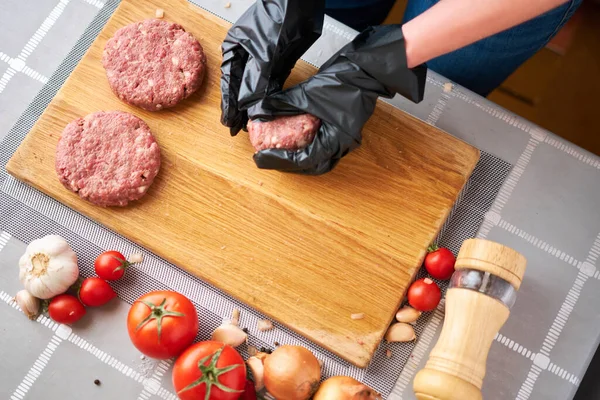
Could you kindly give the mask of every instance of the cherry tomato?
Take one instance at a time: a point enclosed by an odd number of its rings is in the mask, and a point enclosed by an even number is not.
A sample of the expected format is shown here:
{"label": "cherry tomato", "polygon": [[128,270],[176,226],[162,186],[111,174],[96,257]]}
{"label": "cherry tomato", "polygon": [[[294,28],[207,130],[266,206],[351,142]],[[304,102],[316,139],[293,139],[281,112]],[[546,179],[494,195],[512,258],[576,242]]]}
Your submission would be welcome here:
{"label": "cherry tomato", "polygon": [[233,348],[220,342],[206,341],[195,344],[187,349],[176,361],[173,368],[173,385],[180,400],[195,400],[199,399],[214,400],[238,400],[246,387],[246,367],[243,359],[239,353]]}
{"label": "cherry tomato", "polygon": [[257,400],[257,396],[254,382],[250,381],[252,380],[247,380],[246,383],[244,391],[241,395],[239,399],[240,400]]}
{"label": "cherry tomato", "polygon": [[122,254],[116,251],[106,251],[98,256],[94,263],[96,274],[101,278],[110,281],[120,279],[124,274],[126,269],[132,265],[132,263],[128,262]]}
{"label": "cherry tomato", "polygon": [[53,298],[49,303],[48,310],[50,316],[55,322],[66,324],[71,324],[76,322],[86,314],[85,308],[75,296],[67,294],[63,294]]}
{"label": "cherry tomato", "polygon": [[441,280],[446,280],[450,279],[454,271],[454,267],[456,259],[450,249],[433,247],[426,256],[424,262],[425,267],[430,275],[434,278]]}
{"label": "cherry tomato", "polygon": [[79,290],[79,298],[84,305],[93,307],[102,306],[117,296],[116,292],[112,288],[105,280],[97,277],[93,277],[91,278],[87,278],[83,281]]}
{"label": "cherry tomato", "polygon": [[408,291],[408,301],[411,306],[416,309],[425,312],[434,310],[440,302],[441,296],[441,291],[437,284],[427,277],[416,281],[411,285]]}
{"label": "cherry tomato", "polygon": [[197,312],[191,301],[179,293],[171,291],[154,291],[142,296],[131,306],[128,316],[127,325],[130,338],[135,347],[144,354],[150,357],[160,359],[168,359],[179,355],[193,342],[197,334],[199,327]]}

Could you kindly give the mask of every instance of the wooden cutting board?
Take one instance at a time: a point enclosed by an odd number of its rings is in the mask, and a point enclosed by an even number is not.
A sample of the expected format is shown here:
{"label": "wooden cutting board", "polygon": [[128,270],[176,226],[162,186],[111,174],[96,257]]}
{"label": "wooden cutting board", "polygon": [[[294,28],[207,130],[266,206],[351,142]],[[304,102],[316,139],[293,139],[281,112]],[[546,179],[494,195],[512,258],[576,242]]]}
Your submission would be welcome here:
{"label": "wooden cutting board", "polygon": [[[363,146],[344,159],[332,173],[317,177],[258,170],[252,160],[253,150],[244,132],[233,139],[220,123],[220,46],[230,24],[185,1],[124,0],[9,162],[6,169],[13,175],[252,306],[359,367],[367,366],[423,259],[426,249],[435,237],[478,160],[478,150],[382,102],[364,130]],[[63,128],[74,119],[99,110],[125,110],[146,120],[162,149],[162,170],[146,198],[125,208],[101,208],[85,202],[59,184],[54,168],[56,144]],[[129,23],[154,17],[156,8],[165,8],[165,20],[177,22],[199,39],[208,57],[208,72],[202,90],[174,109],[152,113],[124,104],[111,92],[100,60],[105,43],[120,28]],[[313,67],[301,61],[292,74],[291,82],[299,82],[315,72]],[[365,319],[351,320],[352,313],[364,313]]]}

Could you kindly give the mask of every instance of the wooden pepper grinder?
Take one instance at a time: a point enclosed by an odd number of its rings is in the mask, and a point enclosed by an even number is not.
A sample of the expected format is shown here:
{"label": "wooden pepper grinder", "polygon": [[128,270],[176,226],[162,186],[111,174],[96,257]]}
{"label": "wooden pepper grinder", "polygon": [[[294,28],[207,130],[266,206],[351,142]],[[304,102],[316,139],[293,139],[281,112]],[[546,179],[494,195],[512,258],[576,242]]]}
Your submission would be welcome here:
{"label": "wooden pepper grinder", "polygon": [[482,400],[481,388],[486,369],[486,361],[490,347],[497,333],[509,317],[510,310],[516,299],[516,293],[520,286],[526,267],[526,259],[519,253],[512,249],[491,241],[476,239],[469,239],[463,243],[456,261],[455,268],[446,296],[445,319],[440,338],[431,352],[425,368],[416,375],[413,386],[417,399],[422,400]]}

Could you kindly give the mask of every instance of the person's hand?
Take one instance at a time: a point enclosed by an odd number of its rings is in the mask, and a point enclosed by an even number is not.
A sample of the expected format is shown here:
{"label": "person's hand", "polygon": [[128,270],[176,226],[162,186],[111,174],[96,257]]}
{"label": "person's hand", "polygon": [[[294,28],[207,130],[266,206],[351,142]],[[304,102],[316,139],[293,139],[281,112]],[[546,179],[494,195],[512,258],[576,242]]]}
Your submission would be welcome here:
{"label": "person's hand", "polygon": [[230,29],[222,45],[223,57],[221,68],[221,96],[222,124],[229,127],[231,135],[236,135],[246,124],[248,120],[246,109],[269,94],[280,91],[296,62],[321,35],[324,16],[325,0],[259,0],[248,9]]}
{"label": "person's hand", "polygon": [[374,111],[378,96],[390,98],[398,93],[415,102],[422,101],[426,78],[426,66],[420,66],[409,70],[406,65],[406,55],[402,30],[398,24],[370,28],[364,31],[323,65],[317,74],[297,86],[269,95],[248,110],[249,118],[268,120],[277,116],[307,113],[314,115],[323,121],[312,143],[304,149],[296,151],[273,149],[262,150],[254,155],[255,164],[260,168],[309,174],[321,174],[329,171],[346,155],[360,145],[362,128]]}

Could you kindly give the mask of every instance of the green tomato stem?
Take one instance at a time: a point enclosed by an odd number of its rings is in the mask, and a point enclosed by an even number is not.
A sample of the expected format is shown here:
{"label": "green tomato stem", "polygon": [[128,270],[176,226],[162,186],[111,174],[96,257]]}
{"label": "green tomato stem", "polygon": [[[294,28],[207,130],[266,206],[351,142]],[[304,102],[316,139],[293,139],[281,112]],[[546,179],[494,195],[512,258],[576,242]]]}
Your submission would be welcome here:
{"label": "green tomato stem", "polygon": [[112,271],[115,272],[122,270],[125,270],[131,266],[135,264],[136,263],[132,263],[124,259],[122,259],[116,256],[112,255],[111,257],[120,262],[120,265]]}
{"label": "green tomato stem", "polygon": [[158,341],[160,344],[162,329],[162,321],[164,317],[182,317],[186,314],[178,312],[170,311],[166,309],[166,303],[167,299],[165,297],[158,306],[151,303],[147,301],[141,300],[137,300],[146,305],[150,309],[150,313],[145,319],[140,322],[136,328],[136,331],[140,329],[144,325],[150,321],[156,320],[157,326]]}
{"label": "green tomato stem", "polygon": [[429,253],[439,250],[439,246],[438,248],[437,244],[433,243],[428,247],[427,252]]}
{"label": "green tomato stem", "polygon": [[[178,392],[179,394],[192,389],[202,384],[206,384],[205,395],[205,400],[209,400],[213,386],[216,387],[225,392],[232,393],[241,393],[245,390],[236,390],[226,386],[219,382],[219,377],[224,374],[244,365],[240,364],[231,365],[221,368],[217,368],[216,365],[224,348],[222,347],[216,351],[211,355],[206,356],[198,361],[198,368],[202,374],[199,378]],[[207,363],[208,361],[208,365],[204,365]]]}

